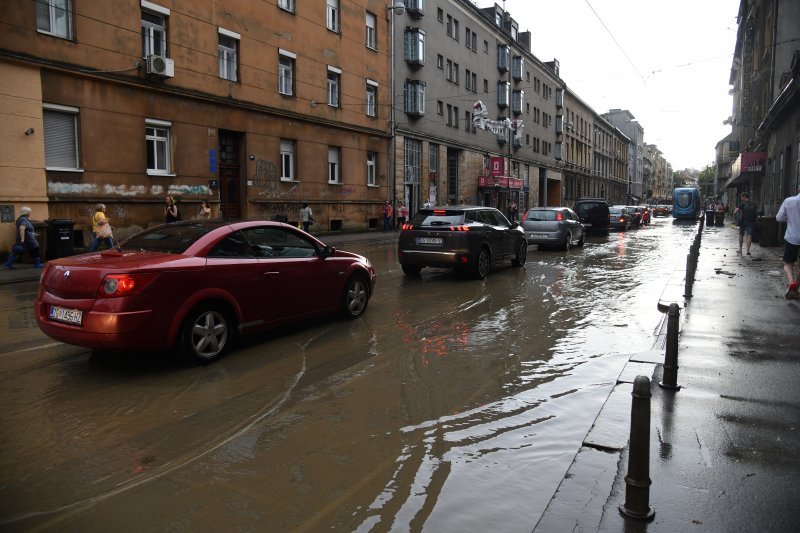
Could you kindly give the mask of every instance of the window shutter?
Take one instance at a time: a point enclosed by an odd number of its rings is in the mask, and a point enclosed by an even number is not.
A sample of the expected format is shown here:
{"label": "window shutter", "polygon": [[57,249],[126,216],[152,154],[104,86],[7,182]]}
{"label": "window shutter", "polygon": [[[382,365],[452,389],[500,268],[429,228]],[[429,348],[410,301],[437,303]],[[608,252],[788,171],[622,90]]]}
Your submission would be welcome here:
{"label": "window shutter", "polygon": [[70,168],[78,168],[77,158],[75,122],[75,114],[66,113],[44,110],[45,163],[47,167]]}

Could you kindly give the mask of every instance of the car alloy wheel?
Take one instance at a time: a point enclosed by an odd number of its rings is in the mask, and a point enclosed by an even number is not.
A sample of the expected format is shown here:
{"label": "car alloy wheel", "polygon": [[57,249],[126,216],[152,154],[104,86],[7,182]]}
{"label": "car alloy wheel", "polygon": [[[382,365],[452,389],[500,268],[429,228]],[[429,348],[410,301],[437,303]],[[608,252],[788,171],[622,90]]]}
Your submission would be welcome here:
{"label": "car alloy wheel", "polygon": [[528,247],[526,239],[522,239],[516,257],[512,261],[512,265],[519,267],[523,266],[526,262]]}
{"label": "car alloy wheel", "polygon": [[490,261],[491,259],[489,251],[485,248],[481,248],[476,261],[474,269],[474,274],[477,279],[485,279],[488,274],[490,266]]}
{"label": "car alloy wheel", "polygon": [[571,247],[572,241],[572,234],[568,232],[562,245],[562,249],[565,251],[569,251]]}
{"label": "car alloy wheel", "polygon": [[369,290],[367,282],[362,275],[354,275],[349,278],[345,286],[342,303],[342,312],[346,318],[354,319],[362,315],[367,307],[369,296]]}
{"label": "car alloy wheel", "polygon": [[188,320],[184,324],[181,338],[183,352],[191,361],[201,364],[207,364],[220,358],[224,353],[228,345],[228,340],[231,329],[229,320],[221,311],[213,307],[201,307],[191,313]]}

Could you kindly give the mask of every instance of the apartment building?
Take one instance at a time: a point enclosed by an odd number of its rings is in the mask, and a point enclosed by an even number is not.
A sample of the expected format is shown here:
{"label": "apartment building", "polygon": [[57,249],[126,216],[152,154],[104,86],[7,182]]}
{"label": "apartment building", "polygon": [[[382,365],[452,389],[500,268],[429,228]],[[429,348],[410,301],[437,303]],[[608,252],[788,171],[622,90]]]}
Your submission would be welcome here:
{"label": "apartment building", "polygon": [[728,142],[740,152],[731,165],[729,176],[718,172],[718,179],[724,179],[730,199],[738,197],[738,192],[747,191],[767,216],[774,215],[785,198],[796,193],[800,178],[800,139],[797,126],[800,121],[800,37],[800,3],[794,0],[741,0],[738,16],[738,31],[730,78],[733,94],[733,111],[727,122],[731,124],[733,140]]}
{"label": "apartment building", "polygon": [[201,200],[209,200],[216,215],[296,221],[302,204],[310,202],[318,227],[331,230],[376,227],[384,200],[390,197],[391,53],[390,17],[384,1],[362,0],[311,2],[280,0],[241,2],[198,0],[112,0],[101,2],[74,0],[5,1],[0,42],[0,132],[5,142],[0,176],[3,225],[10,227],[21,205],[30,205],[37,219],[74,219],[78,230],[84,229],[95,203],[103,202],[119,236],[164,220],[164,195],[176,196],[185,219],[193,217]]}
{"label": "apartment building", "polygon": [[580,197],[606,198],[611,204],[623,204],[628,202],[628,158],[630,139],[596,112],[568,88],[565,91],[563,147],[563,170],[565,187],[564,203],[570,205]]}
{"label": "apartment building", "polygon": [[630,139],[629,156],[628,162],[629,202],[637,202],[645,200],[652,195],[652,189],[644,185],[643,173],[644,129],[629,110],[612,109],[601,116],[617,128]]}
{"label": "apartment building", "polygon": [[520,30],[517,22],[498,5],[484,9],[467,0],[409,0],[402,15],[395,14],[395,63],[398,102],[395,139],[397,166],[394,188],[396,201],[406,203],[412,211],[427,202],[438,204],[475,204],[496,206],[502,210],[513,200],[522,208],[538,205],[562,205],[562,177],[557,148],[556,119],[562,115],[563,94],[557,61],[543,63],[531,53],[531,34]]}

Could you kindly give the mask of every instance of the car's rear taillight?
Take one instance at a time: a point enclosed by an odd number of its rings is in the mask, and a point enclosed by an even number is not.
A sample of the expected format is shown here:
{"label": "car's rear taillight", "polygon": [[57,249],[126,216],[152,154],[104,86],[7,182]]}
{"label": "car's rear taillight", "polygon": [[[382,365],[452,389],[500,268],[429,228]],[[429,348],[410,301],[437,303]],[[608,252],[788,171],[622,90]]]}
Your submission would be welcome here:
{"label": "car's rear taillight", "polygon": [[142,291],[151,281],[157,277],[158,273],[142,273],[140,274],[112,274],[106,275],[102,282],[98,291],[98,297],[103,298],[110,298],[128,296]]}
{"label": "car's rear taillight", "polygon": [[562,212],[557,212],[556,221],[560,221],[559,222],[564,220]]}
{"label": "car's rear taillight", "polygon": [[411,230],[413,229],[413,225],[409,223],[405,223],[401,225],[401,230]]}
{"label": "car's rear taillight", "polygon": [[468,231],[470,230],[469,226],[465,225],[460,225],[456,226],[452,226],[449,228],[453,231]]}

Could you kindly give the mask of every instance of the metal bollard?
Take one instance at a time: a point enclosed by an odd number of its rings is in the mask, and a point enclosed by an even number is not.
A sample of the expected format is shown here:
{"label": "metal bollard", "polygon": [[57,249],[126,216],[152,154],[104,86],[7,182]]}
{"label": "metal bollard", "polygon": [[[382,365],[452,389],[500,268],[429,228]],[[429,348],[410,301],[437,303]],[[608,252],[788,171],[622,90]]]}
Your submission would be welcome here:
{"label": "metal bollard", "polygon": [[635,378],[632,393],[631,424],[628,471],[625,478],[626,486],[625,502],[619,506],[620,513],[624,516],[639,520],[652,520],[656,512],[649,505],[649,488],[652,482],[649,476],[650,400],[651,396],[650,387],[650,380],[645,376],[640,375]]}
{"label": "metal bollard", "polygon": [[688,298],[692,298],[692,287],[694,280],[694,275],[692,271],[692,255],[688,253],[687,258],[685,281],[684,297]]}
{"label": "metal bollard", "polygon": [[663,368],[663,379],[658,385],[664,389],[679,390],[681,386],[677,385],[678,359],[678,337],[680,312],[679,307],[675,302],[669,305],[668,316],[668,321],[665,360]]}

